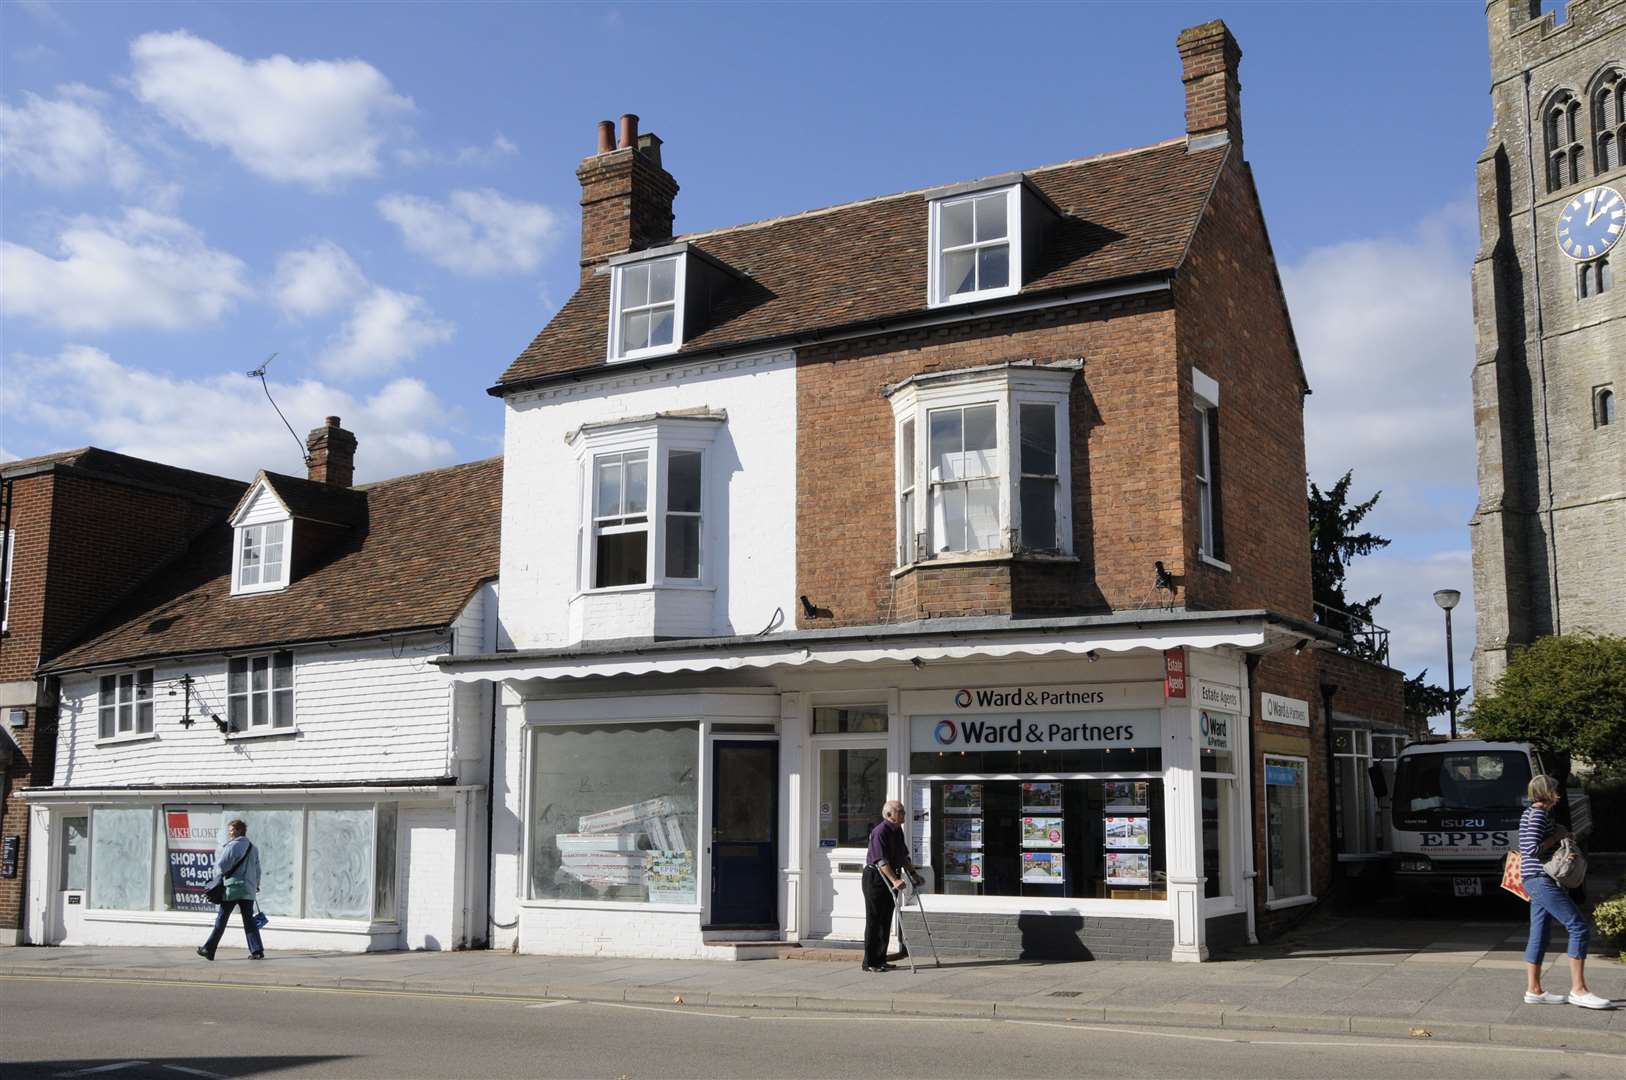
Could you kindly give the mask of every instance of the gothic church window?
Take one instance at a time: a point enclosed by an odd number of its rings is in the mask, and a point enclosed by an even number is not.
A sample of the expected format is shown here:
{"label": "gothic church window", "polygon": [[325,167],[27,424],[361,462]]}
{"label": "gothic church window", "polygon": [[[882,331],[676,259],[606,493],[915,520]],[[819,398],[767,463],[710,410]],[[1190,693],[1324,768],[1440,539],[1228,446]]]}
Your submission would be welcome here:
{"label": "gothic church window", "polygon": [[1617,406],[1615,395],[1611,387],[1606,386],[1598,389],[1595,393],[1595,426],[1608,426],[1615,423]]}
{"label": "gothic church window", "polygon": [[1583,300],[1612,289],[1614,272],[1610,259],[1605,257],[1580,264],[1578,268],[1578,297]]}
{"label": "gothic church window", "polygon": [[1609,69],[1597,80],[1592,103],[1592,118],[1596,141],[1596,164],[1598,173],[1621,168],[1626,150],[1626,74],[1617,69]]}
{"label": "gothic church window", "polygon": [[1556,191],[1579,181],[1583,174],[1580,103],[1572,92],[1565,90],[1555,95],[1546,109],[1544,122],[1548,172],[1548,191]]}

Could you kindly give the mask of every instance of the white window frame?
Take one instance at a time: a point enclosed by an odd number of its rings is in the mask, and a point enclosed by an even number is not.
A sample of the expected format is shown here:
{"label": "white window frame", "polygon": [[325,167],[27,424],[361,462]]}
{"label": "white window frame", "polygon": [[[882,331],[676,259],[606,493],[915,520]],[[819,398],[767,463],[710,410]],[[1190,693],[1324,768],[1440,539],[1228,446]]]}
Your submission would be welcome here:
{"label": "white window frame", "polygon": [[[143,740],[156,737],[156,714],[155,669],[149,667],[102,674],[97,679],[97,743]],[[113,697],[110,702],[103,702],[104,687],[111,682]],[[104,735],[103,714],[111,717],[110,733]],[[140,722],[143,704],[147,711],[147,722],[144,730]],[[148,692],[144,702],[139,691],[143,683],[143,675]],[[124,726],[123,719],[129,717],[129,727]]]}
{"label": "white window frame", "polygon": [[10,529],[0,538],[4,543],[4,551],[0,554],[4,559],[4,570],[3,591],[0,595],[0,621],[0,634],[9,630],[9,621],[11,613],[11,589],[16,559],[16,529]]}
{"label": "white window frame", "polygon": [[[610,362],[620,362],[669,354],[681,350],[684,340],[684,320],[688,253],[679,252],[612,264],[609,315],[608,349],[607,357]],[[639,267],[650,267],[659,262],[670,262],[674,264],[673,337],[672,343],[629,350],[623,349],[621,328],[623,319],[622,296],[625,271]],[[665,303],[657,305],[647,305],[634,310],[651,310],[657,307],[664,307]]]}
{"label": "white window frame", "polygon": [[[895,496],[897,531],[895,549],[899,570],[916,565],[1021,554],[1073,557],[1070,419],[1071,385],[1079,366],[1075,361],[1056,365],[1018,365],[967,372],[936,373],[912,379],[889,392],[894,413]],[[998,461],[994,477],[998,489],[999,541],[995,548],[976,551],[935,551],[936,540],[931,529],[932,505],[930,475],[930,414],[941,409],[994,405]],[[1056,546],[1052,549],[1032,549],[1012,544],[1012,537],[1020,538],[1020,414],[1022,405],[1044,405],[1055,409],[1056,441]],[[903,424],[909,419],[914,421],[914,461],[903,459]],[[912,521],[904,521],[904,496],[910,489],[912,485]]]}
{"label": "white window frame", "polygon": [[[1229,565],[1223,561],[1223,553],[1216,550],[1215,538],[1214,475],[1211,455],[1213,443],[1212,432],[1213,417],[1220,405],[1220,390],[1217,381],[1193,367],[1194,415],[1201,459],[1193,462],[1194,476],[1197,488],[1198,516],[1199,520],[1198,553],[1205,562],[1223,569],[1229,569]],[[1223,510],[1223,496],[1219,504]]]}
{"label": "white window frame", "polygon": [[[1022,184],[1017,183],[961,193],[930,200],[929,229],[928,306],[937,307],[1015,295],[1021,291],[1024,265],[1023,257]],[[1002,194],[1006,200],[1006,241],[1009,246],[1009,277],[1006,286],[949,295],[942,271],[943,258],[941,217],[945,207]],[[952,250],[975,249],[989,245],[993,242],[977,242],[960,246]]]}
{"label": "white window frame", "polygon": [[[726,497],[710,473],[714,457],[709,450],[723,419],[718,415],[697,419],[661,417],[625,424],[578,429],[570,438],[576,444],[580,482],[576,596],[665,588],[713,588],[716,577],[715,563],[721,556],[719,538],[712,536],[707,523],[720,520],[721,500]],[[646,505],[649,540],[646,546],[646,575],[641,584],[595,587],[598,530],[594,527],[596,491],[595,461],[605,455],[645,451],[650,462]],[[699,577],[677,578],[666,574],[668,466],[671,451],[693,451],[701,453],[701,487]]]}
{"label": "white window frame", "polygon": [[[291,519],[284,519],[237,526],[234,531],[232,569],[232,594],[237,595],[276,591],[286,588],[289,582],[292,552],[293,526]],[[277,579],[270,579],[264,576],[264,560],[262,554],[260,565],[261,578],[257,583],[244,585],[242,581],[244,545],[250,535],[258,537],[258,547],[262,552],[265,546],[264,531],[273,527],[282,529],[282,555]]]}
{"label": "white window frame", "polygon": [[[297,664],[292,650],[278,650],[228,658],[226,676],[227,738],[237,738],[292,734],[298,730],[297,714],[296,675]],[[275,706],[278,693],[287,696],[289,723],[278,726],[275,721]],[[276,688],[275,679],[278,658],[286,656],[290,684],[285,688]],[[261,662],[265,663],[266,685],[263,691],[253,690],[254,667]],[[232,668],[240,662],[244,668],[244,690],[240,692],[232,690]],[[255,696],[265,697],[264,722],[255,723],[253,707]],[[240,700],[243,704],[244,727],[236,727],[232,713],[234,704]]]}
{"label": "white window frame", "polygon": [[[649,564],[654,532],[650,504],[654,497],[656,485],[652,466],[653,448],[633,447],[632,448],[600,450],[587,460],[589,500],[584,517],[589,547],[589,560],[594,572],[588,582],[596,580],[597,539],[603,536],[628,536],[641,533],[646,535],[645,577],[643,581],[627,584],[634,587],[649,583]],[[597,502],[600,470],[613,460],[621,472],[619,514],[601,514]],[[626,512],[628,464],[640,458],[643,462],[645,475],[645,505],[641,515]],[[627,519],[640,516],[643,521],[627,523]],[[603,586],[603,588],[628,587],[624,586]],[[617,524],[603,524],[612,521]]]}
{"label": "white window frame", "polygon": [[1261,779],[1266,781],[1263,801],[1267,818],[1265,833],[1265,863],[1263,871],[1265,876],[1267,900],[1265,906],[1270,910],[1314,902],[1313,864],[1311,860],[1311,844],[1309,820],[1310,806],[1310,774],[1307,757],[1281,754],[1264,754],[1263,759],[1263,769],[1267,769],[1272,762],[1295,763],[1300,766],[1304,782],[1303,817],[1303,832],[1304,840],[1302,847],[1307,892],[1297,896],[1269,898],[1271,883],[1270,879],[1271,853],[1268,819],[1268,776],[1262,770]]}

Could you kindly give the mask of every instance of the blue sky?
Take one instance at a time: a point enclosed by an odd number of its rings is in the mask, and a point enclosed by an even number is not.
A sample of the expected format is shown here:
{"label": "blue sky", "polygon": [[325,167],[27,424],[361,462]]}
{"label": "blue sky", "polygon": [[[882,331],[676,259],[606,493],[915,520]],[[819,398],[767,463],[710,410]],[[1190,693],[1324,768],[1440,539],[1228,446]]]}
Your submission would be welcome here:
{"label": "blue sky", "polygon": [[[594,121],[632,111],[665,140],[665,164],[679,181],[678,229],[695,230],[1158,141],[1184,128],[1175,35],[1184,27],[1222,16],[1241,42],[1244,131],[1315,394],[1306,409],[1312,475],[1326,484],[1354,466],[1359,491],[1385,490],[1374,524],[1396,544],[1356,569],[1352,593],[1383,592],[1398,666],[1443,676],[1443,637],[1430,591],[1470,585],[1466,523],[1474,503],[1468,267],[1475,245],[1473,169],[1490,117],[1482,3],[968,5],[71,4],[9,1],[0,6],[4,270],[0,450],[17,457],[87,442],[232,475],[300,468],[295,446],[243,373],[274,351],[273,388],[300,434],[334,412],[361,437],[358,466],[366,479],[492,454],[501,448],[501,405],[483,392],[575,286],[577,161],[593,149]],[[1458,673],[1471,650],[1471,598],[1459,612]]]}

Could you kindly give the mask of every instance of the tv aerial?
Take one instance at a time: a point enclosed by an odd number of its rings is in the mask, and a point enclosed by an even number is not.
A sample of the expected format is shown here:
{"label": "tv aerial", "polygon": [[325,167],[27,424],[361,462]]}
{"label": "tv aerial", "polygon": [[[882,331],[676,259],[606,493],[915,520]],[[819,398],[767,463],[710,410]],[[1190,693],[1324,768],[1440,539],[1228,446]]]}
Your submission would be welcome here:
{"label": "tv aerial", "polygon": [[266,379],[266,372],[270,364],[279,354],[274,351],[256,368],[246,372],[247,377],[258,378],[266,397],[298,446],[301,458],[307,468],[311,463],[311,458],[305,445],[291,426],[271,395]]}

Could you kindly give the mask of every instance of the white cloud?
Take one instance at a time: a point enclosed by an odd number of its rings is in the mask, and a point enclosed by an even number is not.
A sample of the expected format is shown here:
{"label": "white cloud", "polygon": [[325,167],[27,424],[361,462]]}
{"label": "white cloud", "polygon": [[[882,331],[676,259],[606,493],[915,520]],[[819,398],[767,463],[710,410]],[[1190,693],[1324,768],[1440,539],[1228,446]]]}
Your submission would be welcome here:
{"label": "white cloud", "polygon": [[1393,490],[1397,485],[1472,485],[1477,481],[1470,377],[1475,353],[1470,284],[1475,222],[1465,203],[1424,221],[1410,237],[1356,241],[1314,249],[1298,262],[1283,267],[1283,281],[1313,395],[1306,402],[1307,455],[1312,478],[1327,486],[1350,467],[1356,468],[1356,488]]}
{"label": "white cloud", "polygon": [[493,138],[490,143],[482,146],[467,146],[459,149],[453,163],[460,165],[488,165],[504,158],[518,154],[518,146],[499,131]]}
{"label": "white cloud", "polygon": [[133,207],[119,219],[75,218],[64,227],[57,240],[60,259],[13,242],[0,242],[0,309],[6,316],[26,318],[69,331],[100,331],[130,327],[176,330],[214,321],[251,292],[244,280],[245,266],[237,257],[208,247],[201,233],[180,219]]}
{"label": "white cloud", "polygon": [[[39,430],[41,438],[74,445],[89,443],[128,454],[245,480],[262,468],[303,476],[301,452],[265,399],[257,382],[236,373],[192,380],[121,364],[101,349],[71,344],[54,357],[11,356],[0,396],[6,414]],[[457,454],[446,432],[448,410],[420,380],[397,378],[371,396],[359,397],[316,380],[271,385],[277,401],[298,432],[317,425],[326,415],[338,415],[358,439],[357,479],[363,481],[399,475],[452,462]]]}
{"label": "white cloud", "polygon": [[413,109],[412,101],[395,93],[387,77],[360,59],[299,61],[283,55],[250,61],[185,31],[143,34],[131,44],[136,96],[194,139],[229,150],[244,167],[271,180],[303,183],[320,189],[351,178],[377,174],[380,148],[390,135],[390,118]]}
{"label": "white cloud", "polygon": [[458,273],[481,276],[535,272],[544,253],[559,233],[559,215],[539,204],[512,199],[490,189],[453,191],[445,204],[420,196],[393,194],[378,200],[378,211],[398,228],[408,248],[438,265]]}
{"label": "white cloud", "polygon": [[436,318],[421,297],[374,285],[356,304],[345,324],[317,360],[322,370],[337,377],[358,377],[385,373],[412,359],[421,350],[450,341],[455,329],[452,323]]}
{"label": "white cloud", "polygon": [[368,284],[365,275],[345,250],[333,242],[324,240],[307,249],[284,253],[278,260],[272,288],[275,303],[286,313],[295,316],[312,316],[326,314],[350,303],[366,291]]}
{"label": "white cloud", "polygon": [[114,134],[99,110],[100,96],[84,85],[72,84],[58,88],[56,97],[49,99],[25,91],[21,105],[0,104],[0,172],[24,175],[52,188],[67,188],[105,181],[120,190],[130,190],[142,179],[143,169],[138,154]]}

